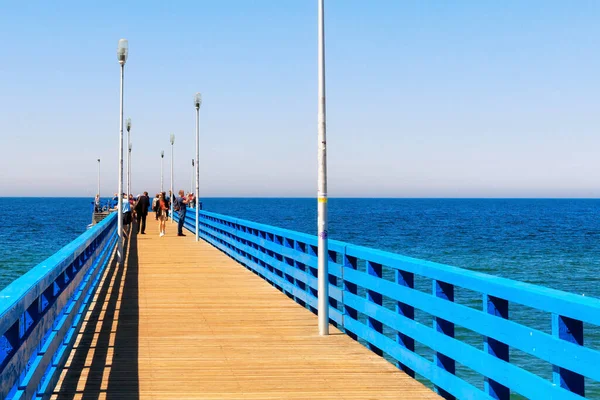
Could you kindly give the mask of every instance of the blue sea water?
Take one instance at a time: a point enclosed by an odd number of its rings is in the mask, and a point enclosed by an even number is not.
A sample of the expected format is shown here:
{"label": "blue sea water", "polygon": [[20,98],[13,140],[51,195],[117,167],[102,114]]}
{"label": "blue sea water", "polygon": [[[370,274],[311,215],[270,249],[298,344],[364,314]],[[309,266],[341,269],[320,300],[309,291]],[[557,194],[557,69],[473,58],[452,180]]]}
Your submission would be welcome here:
{"label": "blue sea water", "polygon": [[[330,238],[447,264],[588,296],[600,298],[600,200],[565,199],[329,199],[329,232]],[[10,211],[0,234],[0,289],[82,233],[91,221],[90,198],[0,198],[0,207]],[[205,210],[308,233],[316,234],[316,203],[315,199],[263,198],[250,199],[230,198],[209,198],[202,200]],[[511,304],[511,319],[546,332],[551,328],[549,315]],[[551,379],[551,366],[511,348],[511,360],[539,375]],[[477,293],[457,289],[455,300],[471,307],[481,308],[481,297]],[[478,348],[483,348],[481,336],[457,327],[455,336]],[[600,350],[600,330],[586,326],[586,345]],[[484,383],[467,369],[457,366],[457,374],[481,388]],[[431,281],[417,279],[415,284],[418,290],[431,291]],[[600,398],[600,387],[590,384],[587,388],[587,397]],[[431,316],[417,313],[416,319],[431,326]],[[417,346],[417,351],[429,356],[428,349]]]}
{"label": "blue sea water", "polygon": [[0,290],[11,282],[76,238],[86,230],[86,226],[91,222],[91,210],[90,205],[93,199],[85,198],[0,198],[0,208],[6,210],[4,223],[0,231]]}

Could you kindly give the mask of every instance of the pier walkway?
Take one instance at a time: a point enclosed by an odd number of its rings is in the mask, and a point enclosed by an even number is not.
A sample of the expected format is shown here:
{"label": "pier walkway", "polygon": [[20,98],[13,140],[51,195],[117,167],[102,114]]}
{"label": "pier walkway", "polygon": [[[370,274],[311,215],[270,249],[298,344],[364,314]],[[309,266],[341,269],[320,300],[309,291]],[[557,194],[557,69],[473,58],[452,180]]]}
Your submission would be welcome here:
{"label": "pier walkway", "polygon": [[368,349],[332,327],[330,337],[318,336],[316,316],[262,279],[206,242],[196,243],[192,233],[185,237],[175,237],[176,225],[167,222],[167,236],[159,237],[153,215],[149,215],[146,235],[132,234],[126,244],[126,263],[121,267],[113,259],[105,270],[51,398],[56,399],[90,398],[217,399],[429,399],[439,396]]}

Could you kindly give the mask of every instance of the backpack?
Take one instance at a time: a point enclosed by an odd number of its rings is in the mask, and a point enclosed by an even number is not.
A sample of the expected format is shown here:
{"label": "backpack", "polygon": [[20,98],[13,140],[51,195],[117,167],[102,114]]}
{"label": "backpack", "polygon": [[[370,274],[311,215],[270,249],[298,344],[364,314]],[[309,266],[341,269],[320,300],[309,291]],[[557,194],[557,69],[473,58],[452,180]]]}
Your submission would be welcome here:
{"label": "backpack", "polygon": [[176,199],[173,206],[174,206],[174,211],[180,211],[180,206],[179,199]]}

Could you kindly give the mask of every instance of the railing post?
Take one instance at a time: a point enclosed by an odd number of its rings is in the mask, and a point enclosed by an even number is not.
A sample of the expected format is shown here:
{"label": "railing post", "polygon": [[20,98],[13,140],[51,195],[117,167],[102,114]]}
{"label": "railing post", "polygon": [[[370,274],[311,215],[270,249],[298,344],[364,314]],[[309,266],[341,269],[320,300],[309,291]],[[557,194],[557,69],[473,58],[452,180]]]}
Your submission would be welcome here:
{"label": "railing post", "polygon": [[[378,278],[382,278],[382,265],[380,264],[367,261],[366,264],[367,273]],[[382,305],[382,295],[375,291],[367,290],[367,300],[379,305]],[[383,331],[383,324],[379,321],[371,317],[367,317],[367,325],[371,328],[380,333],[384,332]],[[368,347],[375,353],[381,356],[383,355],[382,350],[375,346],[369,343]]]}
{"label": "railing post", "polygon": [[[293,276],[283,272],[283,276],[285,281],[289,283],[296,288],[296,280]],[[295,260],[292,258],[284,257],[284,264],[291,268],[295,268]],[[298,300],[291,291],[284,290],[283,291],[292,299],[297,302]],[[297,241],[293,239],[292,244],[292,248],[297,251],[299,251],[299,246]]]}
{"label": "railing post", "polygon": [[[439,298],[454,302],[454,286],[444,282],[436,280],[432,280],[433,286],[433,295]],[[455,374],[455,361],[447,356],[439,352],[434,352],[434,364],[452,374]],[[448,321],[438,317],[433,317],[433,326],[435,330],[442,333],[447,336],[454,337],[454,324]],[[435,390],[442,398],[454,400],[454,396],[441,388],[435,386]]]}
{"label": "railing post", "polygon": [[[508,301],[500,298],[483,294],[483,311],[487,313],[504,319],[508,319]],[[505,361],[509,362],[509,346],[490,337],[484,337],[484,351],[493,356]],[[504,400],[509,400],[510,396],[510,389],[487,377],[484,377],[484,389],[486,394],[495,399]]]}
{"label": "railing post", "polygon": [[[334,251],[329,250],[328,258],[328,262],[338,263],[337,262],[337,253]],[[337,277],[330,273],[329,272],[328,283],[329,284],[330,284],[337,287],[338,280]],[[330,295],[329,297],[329,301],[328,303],[330,307],[337,309],[338,305],[338,301],[336,300]],[[331,271],[330,267],[326,270]],[[330,322],[335,324],[332,320]]]}
{"label": "railing post", "polygon": [[[396,269],[396,283],[409,288],[414,289],[414,274]],[[408,350],[414,352],[415,346],[415,340],[401,333],[397,333],[397,343]],[[414,307],[413,307],[401,302],[397,302],[396,307],[397,313],[407,318],[414,319]],[[399,361],[396,366],[414,379],[415,376],[415,372]]]}
{"label": "railing post", "polygon": [[[304,292],[306,292],[306,285],[302,280],[298,279],[294,279],[294,286]],[[296,250],[302,253],[306,253],[306,248],[308,245],[301,242],[295,242]],[[306,266],[302,263],[294,260],[293,264],[296,269],[307,273]],[[295,297],[295,301],[304,307],[306,307],[306,303],[301,299],[299,297]]]}
{"label": "railing post", "polygon": [[[564,316],[552,314],[552,335],[566,341],[582,346],[584,342],[583,335],[583,325],[582,321],[577,320]],[[553,365],[553,382],[557,385],[581,396],[585,396],[585,390],[584,377],[572,371]]]}
{"label": "railing post", "polygon": [[[311,266],[307,264],[307,273],[311,276],[318,279],[318,269]],[[318,257],[318,247],[308,244],[308,251],[311,256]],[[318,299],[318,289],[313,288],[307,284],[308,293],[314,297],[314,298]],[[315,314],[317,314],[318,310],[317,308],[313,307],[309,303],[309,310]]]}
{"label": "railing post", "polygon": [[[347,306],[344,301],[344,329],[349,337],[357,341],[357,335],[353,333],[345,327],[345,320],[346,316],[349,318],[356,320],[358,315],[357,310],[351,307]],[[342,271],[346,268],[356,270],[357,268],[357,259],[354,257],[346,255],[346,250],[344,250]],[[353,283],[349,282],[344,279],[343,282],[343,292],[347,292],[351,294],[357,295],[357,285]]]}

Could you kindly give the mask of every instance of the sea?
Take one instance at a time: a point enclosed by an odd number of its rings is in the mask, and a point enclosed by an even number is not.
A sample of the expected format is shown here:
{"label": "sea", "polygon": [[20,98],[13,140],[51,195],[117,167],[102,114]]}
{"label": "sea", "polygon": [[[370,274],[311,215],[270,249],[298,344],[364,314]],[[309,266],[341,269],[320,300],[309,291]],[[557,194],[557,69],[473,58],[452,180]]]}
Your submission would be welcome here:
{"label": "sea", "polygon": [[[600,199],[445,199],[331,198],[329,202],[329,238],[525,282],[592,297],[600,297]],[[0,207],[9,211],[0,231],[0,289],[36,265],[84,232],[91,219],[91,198],[0,198]],[[316,235],[316,200],[307,198],[207,198],[202,200],[205,210]],[[511,304],[510,319],[546,332],[551,333],[550,315],[525,307]],[[510,361],[547,379],[552,377],[552,366],[511,348]],[[481,294],[457,289],[456,302],[481,309]],[[483,342],[481,335],[456,327],[456,337],[482,350]],[[600,330],[596,327],[584,325],[586,345],[600,351]],[[457,374],[482,389],[484,380],[467,368],[457,364]],[[600,399],[600,384],[587,382],[587,397]],[[431,292],[431,281],[415,279],[417,290]],[[415,317],[418,321],[431,326],[431,315],[417,312]],[[431,351],[417,343],[416,351],[427,357],[432,357]]]}

